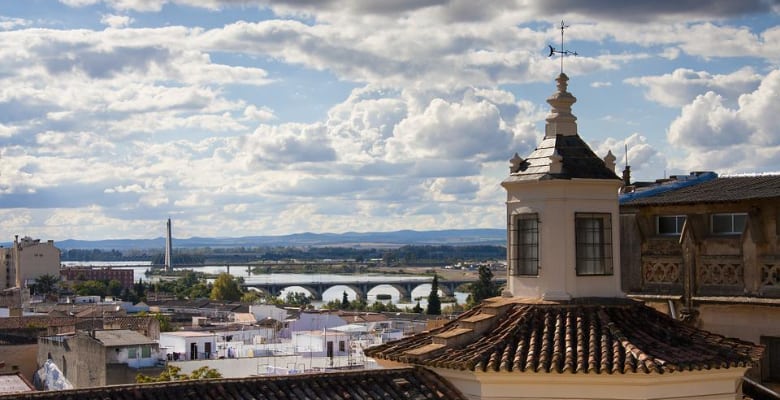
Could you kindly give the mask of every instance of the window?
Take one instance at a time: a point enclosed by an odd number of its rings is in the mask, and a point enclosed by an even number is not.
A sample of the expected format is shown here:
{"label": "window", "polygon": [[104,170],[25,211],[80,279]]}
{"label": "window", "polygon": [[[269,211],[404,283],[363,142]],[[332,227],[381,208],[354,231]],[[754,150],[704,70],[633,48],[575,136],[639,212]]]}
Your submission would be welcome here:
{"label": "window", "polygon": [[514,263],[513,275],[538,275],[539,255],[539,248],[538,219],[537,214],[522,214],[515,217],[515,226],[513,230],[514,242]]}
{"label": "window", "polygon": [[149,346],[143,346],[141,349],[141,357],[144,358],[150,358],[151,356],[151,347]]}
{"label": "window", "polygon": [[339,352],[343,352],[342,353],[346,351],[345,341],[339,341]]}
{"label": "window", "polygon": [[612,248],[611,215],[608,213],[576,213],[575,218],[575,223],[576,267],[577,275],[611,275],[613,271],[612,260]]}
{"label": "window", "polygon": [[683,225],[687,217],[683,215],[673,215],[669,216],[657,216],[657,235],[680,235],[682,231]]}
{"label": "window", "polygon": [[136,358],[137,356],[137,349],[135,348],[128,348],[128,358],[131,359]]}
{"label": "window", "polygon": [[727,213],[723,214],[715,214],[711,215],[711,232],[714,234],[720,234],[724,235],[733,234],[742,234],[746,224],[747,214],[743,213]]}

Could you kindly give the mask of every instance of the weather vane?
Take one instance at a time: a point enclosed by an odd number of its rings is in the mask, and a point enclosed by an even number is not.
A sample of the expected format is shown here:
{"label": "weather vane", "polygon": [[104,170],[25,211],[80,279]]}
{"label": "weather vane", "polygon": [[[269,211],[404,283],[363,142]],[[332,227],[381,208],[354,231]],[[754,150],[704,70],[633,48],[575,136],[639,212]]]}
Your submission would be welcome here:
{"label": "weather vane", "polygon": [[575,51],[564,50],[564,29],[569,27],[569,25],[565,25],[563,19],[560,26],[561,36],[561,45],[560,50],[556,50],[552,45],[548,45],[550,52],[548,57],[552,57],[555,53],[560,54],[561,74],[563,74],[563,62],[564,56],[568,55],[572,55],[576,56],[579,54]]}

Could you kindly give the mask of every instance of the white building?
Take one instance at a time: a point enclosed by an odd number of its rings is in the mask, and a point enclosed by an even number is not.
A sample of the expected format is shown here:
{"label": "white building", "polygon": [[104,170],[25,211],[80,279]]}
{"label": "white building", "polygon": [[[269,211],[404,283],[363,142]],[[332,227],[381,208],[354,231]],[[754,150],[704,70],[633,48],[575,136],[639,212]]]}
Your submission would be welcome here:
{"label": "white building", "polygon": [[165,350],[171,360],[188,360],[207,359],[214,358],[217,340],[217,334],[209,332],[177,331],[173,332],[161,332],[159,342],[160,348]]}
{"label": "white building", "polygon": [[327,357],[329,358],[350,356],[350,335],[341,331],[331,330],[318,330],[316,331],[299,331],[293,332],[292,343],[295,353],[315,357]]}

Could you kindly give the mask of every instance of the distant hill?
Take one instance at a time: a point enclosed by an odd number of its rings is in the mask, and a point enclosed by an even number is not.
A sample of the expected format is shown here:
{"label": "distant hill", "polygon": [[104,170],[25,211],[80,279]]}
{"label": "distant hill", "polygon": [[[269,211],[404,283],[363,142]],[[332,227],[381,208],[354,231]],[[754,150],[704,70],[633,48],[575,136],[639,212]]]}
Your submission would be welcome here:
{"label": "distant hill", "polygon": [[[193,248],[200,247],[223,248],[271,246],[294,247],[334,247],[339,246],[348,247],[389,248],[407,245],[506,245],[506,231],[502,229],[464,229],[457,230],[420,231],[408,230],[389,232],[306,233],[275,236],[255,236],[231,238],[208,238],[196,237],[184,239],[173,238],[175,248]],[[137,239],[87,240],[66,240],[55,242],[55,246],[62,250],[73,249],[127,250],[134,249],[163,249],[165,241],[163,237],[151,239]]]}

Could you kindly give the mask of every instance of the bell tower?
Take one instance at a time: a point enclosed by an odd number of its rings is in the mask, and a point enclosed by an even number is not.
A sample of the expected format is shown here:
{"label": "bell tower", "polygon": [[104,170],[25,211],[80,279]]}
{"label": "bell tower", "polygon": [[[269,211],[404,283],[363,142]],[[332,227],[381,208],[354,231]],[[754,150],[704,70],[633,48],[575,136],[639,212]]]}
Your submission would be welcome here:
{"label": "bell tower", "polygon": [[577,99],[568,91],[568,77],[562,72],[557,79],[557,90],[547,100],[551,108],[546,120],[545,135],[538,147],[524,159],[517,154],[510,160],[510,174],[501,184],[507,191],[507,220],[508,290],[512,296],[554,301],[564,301],[579,297],[623,297],[620,284],[618,191],[623,181],[614,173],[614,158],[610,152],[604,160],[596,156],[578,134],[576,118],[570,109]]}

